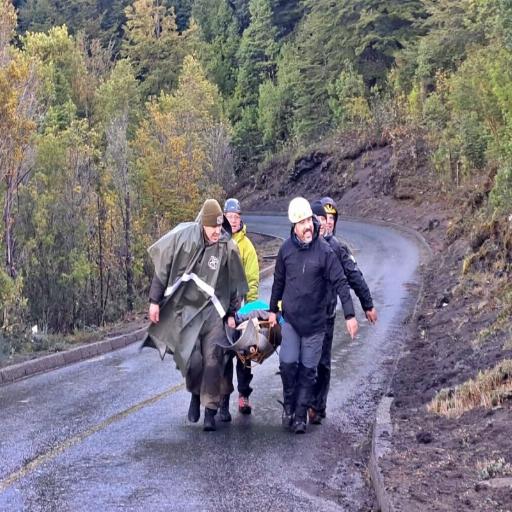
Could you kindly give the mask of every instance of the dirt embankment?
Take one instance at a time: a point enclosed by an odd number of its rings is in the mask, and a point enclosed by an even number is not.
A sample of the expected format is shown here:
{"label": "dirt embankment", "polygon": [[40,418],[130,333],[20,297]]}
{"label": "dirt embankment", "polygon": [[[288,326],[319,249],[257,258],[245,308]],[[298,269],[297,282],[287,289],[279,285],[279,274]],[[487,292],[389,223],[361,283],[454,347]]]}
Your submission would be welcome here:
{"label": "dirt embankment", "polygon": [[[392,453],[382,462],[386,484],[400,510],[409,511],[503,511],[512,509],[512,437],[509,432],[512,421],[512,375],[504,369],[494,381],[485,407],[473,404],[465,411],[459,404],[477,393],[483,378],[479,373],[496,367],[512,357],[512,288],[510,276],[512,261],[512,219],[488,220],[486,206],[491,180],[482,178],[459,188],[442,180],[432,171],[426,147],[414,133],[409,138],[373,143],[355,139],[330,139],[302,156],[275,158],[258,174],[243,181],[233,193],[242,200],[245,207],[256,209],[285,210],[291,197],[301,195],[311,200],[328,194],[336,200],[342,215],[384,220],[413,228],[422,234],[432,248],[433,258],[424,269],[424,288],[416,317],[411,319],[413,336],[404,350],[392,382],[393,403],[392,415],[395,432]],[[443,388],[445,399],[458,398],[448,404],[450,416],[434,414],[426,408]],[[463,388],[460,395],[458,386],[472,379],[477,379]]]}

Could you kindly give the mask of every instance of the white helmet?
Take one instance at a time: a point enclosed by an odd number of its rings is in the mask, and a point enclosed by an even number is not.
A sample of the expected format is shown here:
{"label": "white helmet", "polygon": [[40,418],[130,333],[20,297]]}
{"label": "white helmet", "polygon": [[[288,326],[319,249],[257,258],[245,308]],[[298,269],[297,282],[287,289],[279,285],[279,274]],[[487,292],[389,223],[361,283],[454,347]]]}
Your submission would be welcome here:
{"label": "white helmet", "polygon": [[301,197],[296,197],[290,201],[288,212],[288,216],[291,223],[295,224],[303,220],[313,216],[313,213],[309,202],[305,198]]}

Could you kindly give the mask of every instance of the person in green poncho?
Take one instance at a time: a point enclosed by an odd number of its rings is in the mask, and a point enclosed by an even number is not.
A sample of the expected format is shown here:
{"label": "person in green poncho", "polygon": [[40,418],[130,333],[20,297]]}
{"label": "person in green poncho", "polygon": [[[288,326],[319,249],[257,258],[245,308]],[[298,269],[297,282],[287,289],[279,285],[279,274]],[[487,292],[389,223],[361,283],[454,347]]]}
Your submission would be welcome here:
{"label": "person in green poncho", "polygon": [[241,300],[248,292],[247,282],[237,246],[231,238],[231,228],[216,199],[207,199],[204,204],[195,222],[181,223],[150,247],[148,251],[155,267],[155,272],[150,291],[149,317],[151,322],[144,345],[158,348],[162,359],[166,353],[172,353],[177,366],[185,377],[187,390],[192,394],[188,414],[189,421],[196,422],[200,419],[200,404],[205,408],[204,421],[204,431],[216,430],[215,417],[222,396],[233,391],[232,384],[224,378],[225,352],[218,344],[226,337],[224,321],[231,327],[235,326],[234,315]]}

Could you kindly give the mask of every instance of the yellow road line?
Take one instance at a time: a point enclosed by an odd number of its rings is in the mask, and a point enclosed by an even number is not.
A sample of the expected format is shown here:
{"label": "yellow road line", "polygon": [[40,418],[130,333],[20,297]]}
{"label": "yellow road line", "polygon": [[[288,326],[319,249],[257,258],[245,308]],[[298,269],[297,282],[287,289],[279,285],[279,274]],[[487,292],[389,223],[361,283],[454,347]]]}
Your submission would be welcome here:
{"label": "yellow road line", "polygon": [[152,405],[160,400],[169,396],[184,388],[186,384],[182,383],[174,386],[163,392],[139,403],[127,409],[108,418],[102,422],[79,434],[65,440],[47,452],[40,455],[24,465],[19,469],[0,481],[0,493],[4,491],[18,480],[24,477],[41,465],[55,458],[66,450],[70,448],[92,435],[104,429],[110,425],[121,420],[147,406]]}

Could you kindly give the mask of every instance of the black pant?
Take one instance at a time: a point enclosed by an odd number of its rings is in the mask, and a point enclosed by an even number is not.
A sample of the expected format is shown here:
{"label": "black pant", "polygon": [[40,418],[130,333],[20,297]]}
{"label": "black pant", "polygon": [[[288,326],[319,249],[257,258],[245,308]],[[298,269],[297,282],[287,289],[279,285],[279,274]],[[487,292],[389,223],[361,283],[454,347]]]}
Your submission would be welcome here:
{"label": "black pant", "polygon": [[317,369],[317,375],[313,393],[313,400],[312,404],[315,409],[319,411],[325,410],[330,383],[331,371],[331,357],[333,337],[335,320],[335,316],[329,317],[326,323],[326,331],[322,346],[322,351],[319,363]]}
{"label": "black pant", "polygon": [[[250,385],[250,383],[253,377],[251,369],[250,362],[248,361],[244,364],[235,354],[236,361],[237,386],[237,390],[242,396],[249,397],[253,390]],[[233,358],[231,357],[226,365],[225,374],[225,378],[230,382],[232,382],[233,376]]]}
{"label": "black pant", "polygon": [[204,322],[199,334],[198,343],[191,355],[189,367],[186,377],[186,384],[187,390],[193,394],[199,395],[201,403],[204,407],[216,410],[219,406],[222,393],[222,382],[224,358],[224,350],[216,343],[223,340],[226,336],[222,320],[213,306],[209,306],[209,310],[205,310],[208,315]]}

